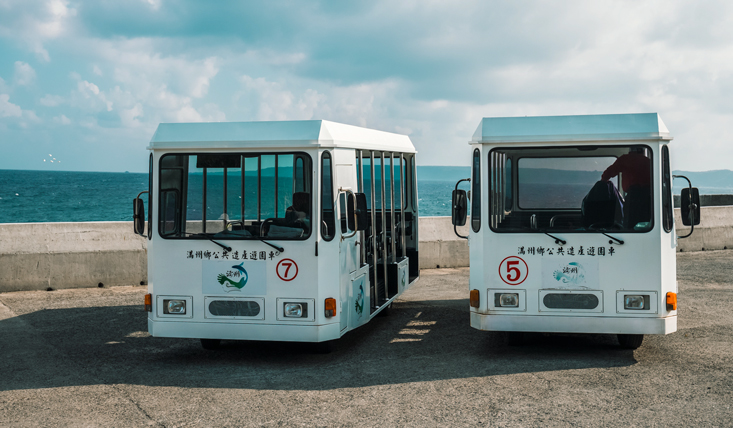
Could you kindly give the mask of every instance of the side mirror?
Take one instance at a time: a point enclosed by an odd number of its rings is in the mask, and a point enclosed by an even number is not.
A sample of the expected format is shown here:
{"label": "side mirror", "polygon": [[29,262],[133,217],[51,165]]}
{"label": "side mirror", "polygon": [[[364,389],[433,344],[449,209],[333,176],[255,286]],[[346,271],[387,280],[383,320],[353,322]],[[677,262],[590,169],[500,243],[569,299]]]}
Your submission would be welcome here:
{"label": "side mirror", "polygon": [[467,195],[465,190],[453,190],[452,195],[452,224],[455,226],[463,226],[466,224],[467,214]]}
{"label": "side mirror", "polygon": [[696,225],[700,224],[700,198],[698,189],[692,187],[690,188],[683,188],[681,191],[681,203],[680,205],[682,222],[685,226]]}
{"label": "side mirror", "polygon": [[145,220],[145,214],[144,201],[138,197],[133,199],[133,218],[134,232],[139,235],[144,236]]}
{"label": "side mirror", "polygon": [[[359,231],[366,230],[368,226],[368,212],[366,195],[363,193],[355,193],[356,200],[356,204],[354,204],[354,200],[352,194],[348,194],[347,201],[347,219],[348,229]],[[353,223],[356,215],[356,225]]]}

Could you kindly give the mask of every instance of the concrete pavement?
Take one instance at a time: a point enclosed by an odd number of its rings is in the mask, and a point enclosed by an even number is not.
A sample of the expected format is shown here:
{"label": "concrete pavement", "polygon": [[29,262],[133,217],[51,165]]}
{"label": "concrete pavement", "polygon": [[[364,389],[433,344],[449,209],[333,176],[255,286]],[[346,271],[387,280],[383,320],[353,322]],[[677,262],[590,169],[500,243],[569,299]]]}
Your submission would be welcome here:
{"label": "concrete pavement", "polygon": [[666,336],[647,336],[638,351],[620,350],[613,335],[532,335],[527,346],[507,347],[501,334],[473,330],[468,326],[467,268],[423,270],[421,280],[395,303],[390,317],[381,317],[344,337],[332,354],[320,355],[304,344],[249,342],[225,342],[219,351],[204,351],[197,340],[151,338],[146,332],[146,316],[141,307],[145,286],[0,293],[0,426],[165,426],[715,426],[733,426],[733,250],[678,254],[679,332]]}

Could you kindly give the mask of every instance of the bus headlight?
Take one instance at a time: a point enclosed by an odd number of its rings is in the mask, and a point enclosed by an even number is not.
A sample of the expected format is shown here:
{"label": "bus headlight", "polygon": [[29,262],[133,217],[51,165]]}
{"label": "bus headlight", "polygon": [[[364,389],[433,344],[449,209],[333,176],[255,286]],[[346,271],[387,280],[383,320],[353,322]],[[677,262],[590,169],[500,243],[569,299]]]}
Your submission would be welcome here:
{"label": "bus headlight", "polygon": [[186,315],[186,301],[178,299],[164,299],[163,304],[164,314],[179,315]]}
{"label": "bus headlight", "polygon": [[307,303],[284,303],[284,316],[292,318],[300,318],[307,317]]}
{"label": "bus headlight", "polygon": [[519,307],[519,297],[518,293],[501,293],[498,297],[498,306],[503,307]]}
{"label": "bus headlight", "polygon": [[643,310],[648,308],[648,304],[645,303],[648,301],[648,296],[640,295],[624,295],[624,309],[629,310]]}

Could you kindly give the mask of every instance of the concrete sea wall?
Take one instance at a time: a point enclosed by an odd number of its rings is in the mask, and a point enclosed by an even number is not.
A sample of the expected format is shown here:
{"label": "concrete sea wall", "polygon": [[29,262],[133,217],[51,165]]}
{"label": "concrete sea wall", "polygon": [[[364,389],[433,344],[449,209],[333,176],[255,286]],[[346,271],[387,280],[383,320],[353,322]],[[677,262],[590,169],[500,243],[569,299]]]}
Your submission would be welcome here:
{"label": "concrete sea wall", "polygon": [[[98,286],[143,284],[147,282],[147,240],[133,233],[131,222],[87,222],[83,223],[42,223],[0,224],[0,292],[10,291],[94,287]],[[420,268],[455,267],[468,266],[468,248],[466,240],[455,236],[449,217],[420,217]],[[701,221],[690,238],[678,240],[678,251],[691,251],[733,249],[733,206],[709,206],[702,208]],[[677,208],[675,212],[678,236],[686,234],[690,229],[683,226]],[[462,235],[468,234],[468,226],[458,229]]]}

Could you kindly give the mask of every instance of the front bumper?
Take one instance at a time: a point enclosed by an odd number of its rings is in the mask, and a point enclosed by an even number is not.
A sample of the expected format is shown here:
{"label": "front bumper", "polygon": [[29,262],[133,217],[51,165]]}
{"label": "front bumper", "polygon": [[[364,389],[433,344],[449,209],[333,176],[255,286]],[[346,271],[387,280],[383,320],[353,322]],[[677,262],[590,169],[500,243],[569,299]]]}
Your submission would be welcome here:
{"label": "front bumper", "polygon": [[155,337],[239,340],[274,341],[307,342],[321,342],[341,338],[339,323],[320,325],[297,325],[238,323],[223,323],[180,321],[156,321],[148,318],[148,332]]}
{"label": "front bumper", "polygon": [[528,315],[489,315],[471,312],[470,319],[471,327],[481,330],[490,331],[542,332],[551,333],[580,333],[603,334],[669,334],[677,331],[677,315],[661,318],[603,317]]}

